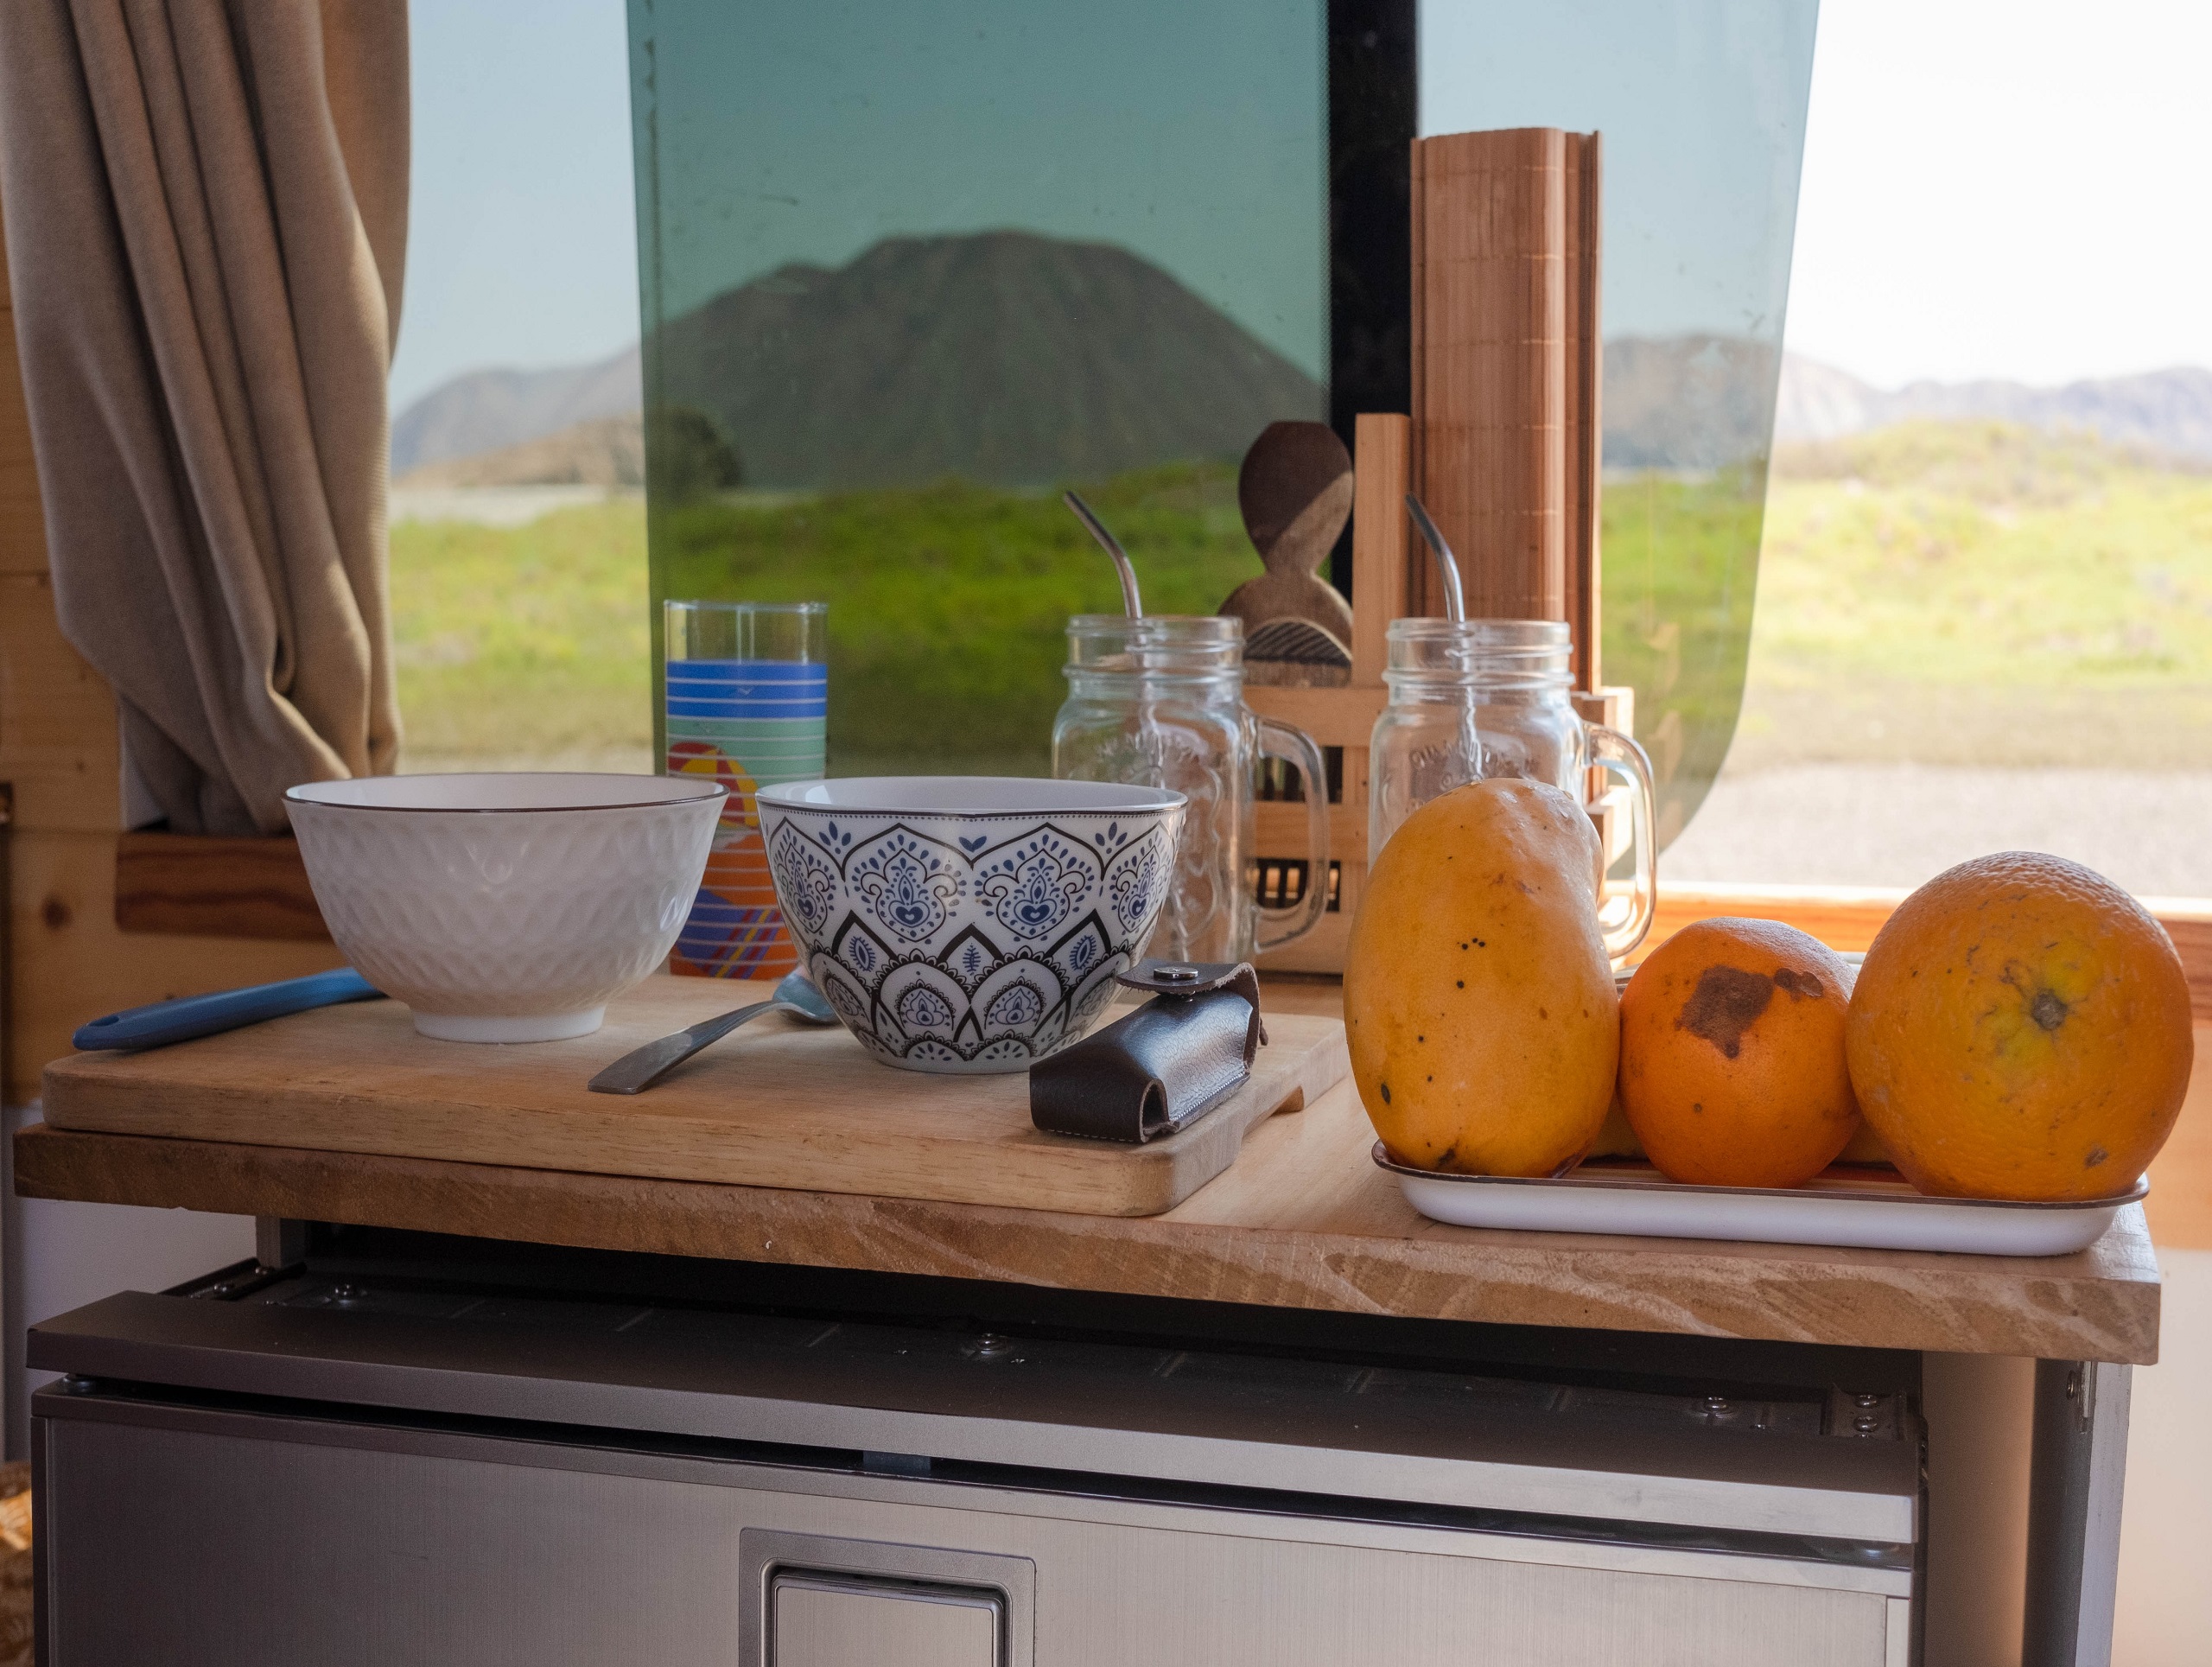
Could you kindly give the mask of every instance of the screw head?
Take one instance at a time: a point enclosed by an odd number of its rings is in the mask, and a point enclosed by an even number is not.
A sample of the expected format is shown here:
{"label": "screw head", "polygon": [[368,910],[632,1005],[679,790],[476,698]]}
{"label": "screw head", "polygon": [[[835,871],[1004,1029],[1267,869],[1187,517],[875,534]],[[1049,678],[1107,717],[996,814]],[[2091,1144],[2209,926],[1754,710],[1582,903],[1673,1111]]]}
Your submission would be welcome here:
{"label": "screw head", "polygon": [[1154,977],[1162,981],[1179,983],[1196,982],[1200,976],[1196,968],[1185,965],[1161,965],[1154,970]]}

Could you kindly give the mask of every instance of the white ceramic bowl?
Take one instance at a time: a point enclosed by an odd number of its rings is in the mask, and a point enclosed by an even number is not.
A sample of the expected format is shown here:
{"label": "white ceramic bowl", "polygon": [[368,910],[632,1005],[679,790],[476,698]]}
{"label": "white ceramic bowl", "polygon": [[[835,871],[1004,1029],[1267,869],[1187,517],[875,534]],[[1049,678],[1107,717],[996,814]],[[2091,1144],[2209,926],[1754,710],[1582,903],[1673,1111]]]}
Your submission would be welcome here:
{"label": "white ceramic bowl", "polygon": [[782,913],[810,974],[850,1031],[880,1059],[906,1068],[935,1072],[1012,1072],[1083,1034],[1112,998],[1114,975],[1139,959],[1166,896],[1185,800],[1177,792],[1089,782],[982,777],[851,778],[764,788],[757,794],[761,826]]}
{"label": "white ceramic bowl", "polygon": [[668,953],[696,898],[726,788],[699,778],[522,773],[377,777],[302,785],[288,790],[287,806],[317,901],[337,945],[366,980],[410,1007],[418,1032],[443,1040],[479,1042],[537,1041],[584,1035],[601,1026],[607,1001],[652,970]]}

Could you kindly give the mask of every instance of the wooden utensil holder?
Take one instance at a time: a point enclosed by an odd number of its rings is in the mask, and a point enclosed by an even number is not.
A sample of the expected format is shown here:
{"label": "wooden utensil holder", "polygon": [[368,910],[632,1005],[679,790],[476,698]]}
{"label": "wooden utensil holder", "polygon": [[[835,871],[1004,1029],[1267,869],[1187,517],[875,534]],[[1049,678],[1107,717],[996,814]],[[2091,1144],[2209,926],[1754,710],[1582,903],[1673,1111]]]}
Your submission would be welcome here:
{"label": "wooden utensil holder", "polygon": [[[1329,908],[1314,931],[1260,960],[1272,970],[1339,972],[1368,867],[1369,738],[1386,703],[1387,627],[1395,618],[1442,613],[1440,590],[1402,506],[1406,493],[1416,490],[1460,557],[1469,617],[1565,619],[1573,624],[1574,704],[1584,718],[1633,734],[1632,690],[1599,682],[1600,150],[1599,136],[1529,128],[1414,140],[1412,161],[1412,413],[1359,415],[1354,444],[1352,665],[1349,687],[1246,687],[1252,709],[1305,729],[1324,749],[1341,749],[1340,786],[1331,805],[1331,874],[1306,879],[1332,888]],[[1294,864],[1264,856],[1301,848],[1304,805],[1262,801],[1258,830],[1263,900],[1282,903]],[[1602,799],[1592,811],[1609,855],[1616,853],[1626,819]]]}

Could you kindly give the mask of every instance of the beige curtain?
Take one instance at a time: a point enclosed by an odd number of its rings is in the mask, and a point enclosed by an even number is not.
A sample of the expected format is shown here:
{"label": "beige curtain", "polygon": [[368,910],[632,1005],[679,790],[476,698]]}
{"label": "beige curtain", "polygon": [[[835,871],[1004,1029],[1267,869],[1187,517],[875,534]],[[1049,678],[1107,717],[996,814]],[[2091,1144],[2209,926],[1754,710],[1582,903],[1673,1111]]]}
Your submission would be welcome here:
{"label": "beige curtain", "polygon": [[61,630],[114,687],[122,715],[126,808],[183,832],[283,831],[283,790],[298,781],[390,771],[399,740],[386,603],[387,371],[397,323],[405,239],[409,150],[406,0],[0,0],[0,175],[17,330]]}

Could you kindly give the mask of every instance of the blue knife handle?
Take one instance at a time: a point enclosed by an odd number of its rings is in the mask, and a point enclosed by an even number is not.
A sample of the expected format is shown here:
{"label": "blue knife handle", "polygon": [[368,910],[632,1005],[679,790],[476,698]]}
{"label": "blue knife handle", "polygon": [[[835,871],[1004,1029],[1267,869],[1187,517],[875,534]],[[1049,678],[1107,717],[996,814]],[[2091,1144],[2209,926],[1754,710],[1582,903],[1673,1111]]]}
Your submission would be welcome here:
{"label": "blue knife handle", "polygon": [[72,1044],[80,1050],[135,1049],[155,1047],[213,1034],[315,1008],[379,997],[381,993],[349,967],[299,978],[152,1003],[97,1019],[77,1028]]}

